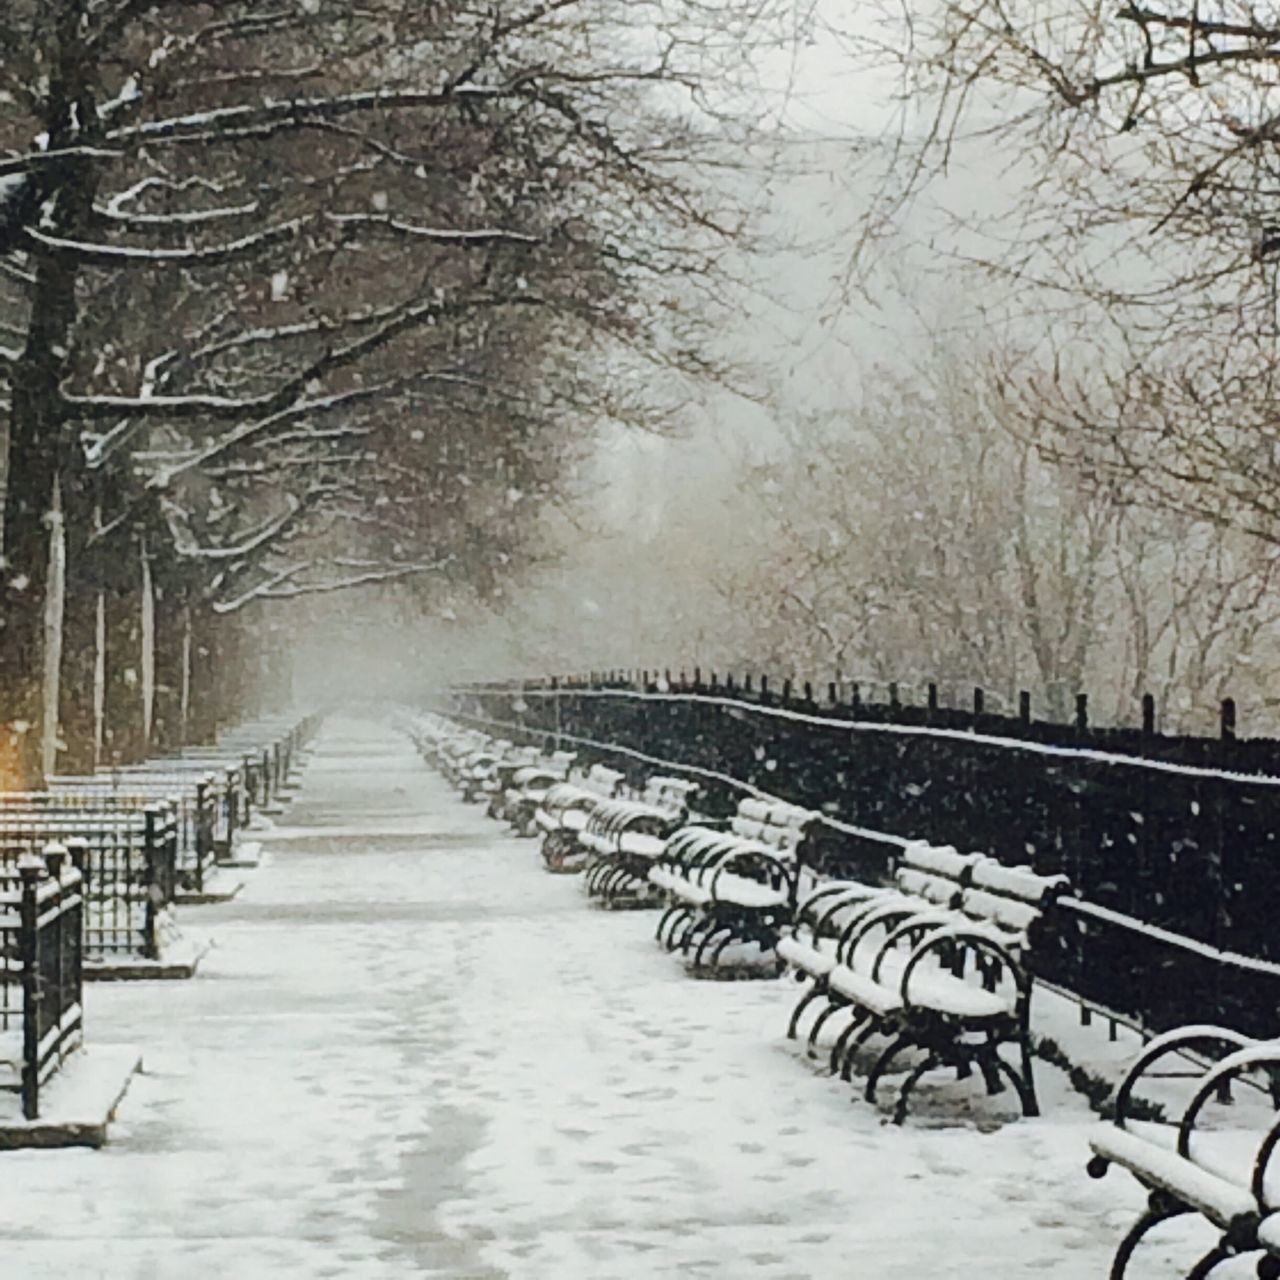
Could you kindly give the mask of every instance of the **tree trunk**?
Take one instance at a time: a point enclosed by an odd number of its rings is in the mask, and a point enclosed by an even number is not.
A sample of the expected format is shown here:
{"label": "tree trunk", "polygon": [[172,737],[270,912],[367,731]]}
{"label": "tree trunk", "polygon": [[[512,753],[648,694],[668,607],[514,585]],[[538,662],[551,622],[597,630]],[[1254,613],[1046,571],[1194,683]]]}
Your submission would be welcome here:
{"label": "tree trunk", "polygon": [[98,658],[97,645],[97,611],[99,593],[97,583],[82,570],[76,573],[73,561],[64,617],[64,642],[59,707],[61,749],[56,771],[66,774],[91,773],[97,763],[94,686]]}
{"label": "tree trunk", "polygon": [[[46,601],[49,559],[46,522],[59,475],[68,481],[71,437],[60,392],[76,316],[76,266],[73,258],[49,252],[31,251],[33,278],[25,344],[11,374],[11,404],[2,563],[0,570],[0,785],[42,786]],[[37,30],[48,76],[45,97],[46,148],[52,153],[77,141],[81,122],[98,118],[86,70],[86,0],[71,0],[50,8]],[[39,196],[58,196],[45,204],[50,231],[77,240],[91,217],[97,181],[91,161],[75,155],[44,171]]]}
{"label": "tree trunk", "polygon": [[218,722],[216,634],[219,620],[206,609],[191,609],[189,613],[190,641],[190,667],[187,718],[187,738],[192,745],[213,745],[217,740]]}
{"label": "tree trunk", "polygon": [[179,583],[171,576],[157,575],[155,586],[154,617],[154,697],[150,745],[159,753],[176,753],[185,745],[186,731],[185,727],[184,688],[186,680],[186,611]]}
{"label": "tree trunk", "polygon": [[104,762],[116,765],[136,763],[145,758],[147,745],[142,690],[143,662],[141,561],[137,541],[131,536],[121,538],[117,554],[112,556],[105,589],[105,655],[106,659],[103,746]]}
{"label": "tree trunk", "polygon": [[102,550],[91,542],[92,532],[98,527],[99,497],[95,486],[75,482],[64,493],[67,529],[67,586],[63,625],[62,669],[59,684],[59,729],[61,746],[56,767],[59,773],[77,775],[91,773],[99,762],[99,733],[96,683],[101,656],[98,623],[99,601],[102,589]]}

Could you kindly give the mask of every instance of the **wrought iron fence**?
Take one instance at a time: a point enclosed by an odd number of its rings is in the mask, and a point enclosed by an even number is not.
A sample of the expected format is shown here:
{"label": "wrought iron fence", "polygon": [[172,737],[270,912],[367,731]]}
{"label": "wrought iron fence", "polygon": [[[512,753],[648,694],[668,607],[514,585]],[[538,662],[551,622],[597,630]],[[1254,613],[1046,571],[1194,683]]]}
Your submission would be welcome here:
{"label": "wrought iron fence", "polygon": [[468,686],[454,691],[451,710],[475,724],[503,725],[503,736],[574,746],[585,760],[594,755],[639,776],[657,762],[676,762],[702,781],[713,806],[730,807],[740,786],[752,787],[827,814],[834,832],[824,870],[871,880],[888,878],[901,839],[917,839],[988,853],[1009,864],[1068,874],[1076,897],[1059,915],[1060,938],[1044,952],[1042,976],[1106,1007],[1162,1026],[1215,1011],[1252,1035],[1280,1032],[1280,812],[1280,742],[1176,738],[1135,731],[1022,723],[1025,733],[1008,737],[994,718],[928,706],[818,706],[810,696],[720,688],[561,687],[550,682],[538,686]]}
{"label": "wrought iron fence", "polygon": [[51,841],[62,843],[82,857],[84,911],[83,940],[85,954],[92,958],[134,955],[156,960],[160,953],[158,924],[161,912],[173,901],[176,886],[179,819],[173,803],[151,801],[144,809],[93,796],[80,808],[47,806],[37,798],[45,794],[7,793],[0,795],[0,869],[17,866],[23,857],[36,854]]}
{"label": "wrought iron fence", "polygon": [[23,1115],[30,1121],[39,1117],[41,1089],[82,1041],[82,952],[83,874],[65,848],[52,843],[42,855],[26,854],[17,864],[0,867],[0,1055],[0,1088],[21,1094]]}

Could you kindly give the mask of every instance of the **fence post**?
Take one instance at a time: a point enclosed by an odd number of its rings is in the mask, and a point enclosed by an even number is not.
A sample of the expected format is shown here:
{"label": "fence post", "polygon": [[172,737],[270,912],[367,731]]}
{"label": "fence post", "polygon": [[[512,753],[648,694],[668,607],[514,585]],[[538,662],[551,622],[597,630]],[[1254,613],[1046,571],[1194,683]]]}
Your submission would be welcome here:
{"label": "fence post", "polygon": [[48,926],[53,930],[53,972],[52,976],[44,975],[44,989],[46,993],[51,987],[55,994],[55,1008],[58,1015],[60,1027],[58,1035],[60,1062],[63,1052],[62,1045],[63,1031],[61,1027],[62,1018],[68,1007],[66,996],[65,947],[66,914],[62,904],[62,883],[64,871],[68,858],[68,850],[61,843],[51,842],[44,849],[44,861],[51,877],[58,885],[58,895],[57,908]]}
{"label": "fence post", "polygon": [[38,1118],[39,1096],[39,1008],[43,998],[39,968],[38,927],[39,911],[38,894],[41,877],[45,870],[43,860],[37,855],[25,855],[17,864],[21,879],[20,932],[20,957],[23,993],[23,1035],[22,1102],[24,1118],[31,1121]]}
{"label": "fence post", "polygon": [[901,710],[901,704],[899,696],[899,687],[897,682],[890,682],[888,687],[889,705],[892,712],[896,713]]}
{"label": "fence post", "polygon": [[835,681],[830,681],[828,684],[828,701],[830,705],[835,706],[838,700],[837,685]]}
{"label": "fence post", "polygon": [[980,687],[975,687],[973,691],[973,714],[975,725],[980,721],[984,713],[985,701],[985,697],[984,690]]}
{"label": "fence post", "polygon": [[252,757],[246,753],[242,759],[243,794],[244,802],[239,817],[241,826],[247,826],[254,806],[257,802],[257,794]]}
{"label": "fence post", "polygon": [[148,806],[144,816],[145,904],[143,934],[143,958],[155,960],[159,958],[157,922],[157,900],[161,892],[159,884],[159,852],[157,847],[156,810]]}
{"label": "fence post", "polygon": [[1144,738],[1152,738],[1155,733],[1155,703],[1154,696],[1149,693],[1145,693],[1142,698],[1142,734]]}
{"label": "fence post", "polygon": [[855,716],[861,711],[861,700],[860,685],[857,681],[851,683],[850,704],[853,712]]}
{"label": "fence post", "polygon": [[1024,726],[1030,726],[1031,722],[1031,696],[1029,691],[1024,690],[1019,692],[1019,718]]}
{"label": "fence post", "polygon": [[208,810],[208,788],[206,782],[198,782],[195,789],[195,855],[196,859],[195,888],[198,893],[203,891],[203,874],[206,858],[212,860],[213,831]]}
{"label": "fence post", "polygon": [[931,718],[937,713],[939,705],[938,688],[936,682],[929,682],[927,686],[927,708]]}
{"label": "fence post", "polygon": [[1084,693],[1077,693],[1075,703],[1075,729],[1081,733],[1088,732],[1088,695]]}

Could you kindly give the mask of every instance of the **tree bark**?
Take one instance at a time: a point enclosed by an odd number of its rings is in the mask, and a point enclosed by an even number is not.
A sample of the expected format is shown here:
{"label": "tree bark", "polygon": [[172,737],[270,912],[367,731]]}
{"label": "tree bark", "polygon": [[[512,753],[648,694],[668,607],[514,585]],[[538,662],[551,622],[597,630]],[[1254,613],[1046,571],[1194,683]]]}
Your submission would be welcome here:
{"label": "tree bark", "polygon": [[[58,478],[69,479],[71,439],[60,391],[75,322],[77,269],[73,258],[35,250],[26,343],[12,371],[7,484],[0,583],[0,785],[43,786],[42,750],[44,699],[45,607],[49,560],[47,519]],[[46,43],[48,74],[45,119],[48,149],[53,152],[76,141],[80,121],[97,118],[86,68],[86,0],[69,0],[51,8],[39,34]],[[89,161],[75,156],[46,171],[42,194],[57,194],[57,201],[45,205],[54,233],[75,238],[91,217],[97,177]]]}
{"label": "tree bark", "polygon": [[187,715],[187,740],[194,745],[213,745],[217,740],[218,722],[216,631],[219,620],[206,609],[194,609],[189,610],[190,626],[190,680]]}
{"label": "tree bark", "polygon": [[142,585],[140,552],[135,538],[131,535],[119,539],[118,554],[113,554],[105,585],[105,655],[106,659],[103,750],[104,762],[116,765],[136,763],[145,758],[147,745],[142,694]]}
{"label": "tree bark", "polygon": [[157,571],[155,575],[154,627],[154,697],[151,730],[151,745],[158,753],[176,753],[185,745],[184,705],[186,612],[181,586],[172,572],[163,574]]}

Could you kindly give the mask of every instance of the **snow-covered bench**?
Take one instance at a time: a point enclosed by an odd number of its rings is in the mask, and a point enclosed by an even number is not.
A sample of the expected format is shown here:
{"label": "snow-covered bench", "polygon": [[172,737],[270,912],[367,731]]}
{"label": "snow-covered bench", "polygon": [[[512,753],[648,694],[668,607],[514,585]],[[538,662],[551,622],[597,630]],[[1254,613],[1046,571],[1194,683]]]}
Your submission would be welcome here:
{"label": "snow-covered bench", "polygon": [[486,816],[501,821],[508,821],[505,809],[506,793],[516,772],[536,766],[541,754],[537,747],[513,745],[496,761],[490,773],[481,780],[479,790],[482,798],[486,798]]}
{"label": "snow-covered bench", "polygon": [[[1256,1271],[1261,1280],[1280,1280],[1280,1180],[1272,1166],[1280,1135],[1280,1125],[1274,1112],[1275,1083],[1280,1076],[1280,1041],[1260,1042],[1225,1028],[1195,1025],[1166,1033],[1146,1045],[1117,1092],[1114,1121],[1098,1125],[1089,1139],[1093,1155],[1086,1168],[1092,1177],[1103,1177],[1113,1164],[1129,1171],[1149,1193],[1148,1208],[1119,1243],[1110,1275],[1120,1280],[1145,1233],[1175,1215],[1196,1214],[1208,1220],[1221,1233],[1217,1245],[1188,1269],[1189,1280],[1202,1280],[1220,1263],[1239,1254],[1259,1253]],[[1169,1124],[1132,1118],[1137,1087],[1160,1088],[1162,1073],[1153,1069],[1177,1055],[1184,1075],[1189,1062],[1209,1062],[1196,1076],[1191,1098]],[[1233,1097],[1232,1086],[1250,1078],[1262,1088],[1249,1099],[1238,1089],[1225,1122],[1223,1108]]]}
{"label": "snow-covered bench", "polygon": [[792,919],[802,864],[801,849],[817,817],[812,811],[774,800],[751,798],[742,800],[726,830],[702,822],[682,827],[670,837],[648,873],[649,882],[667,904],[656,931],[657,940],[670,951],[680,951],[688,958],[692,973],[713,973],[731,968],[739,975],[777,973],[775,946],[782,930]]}
{"label": "snow-covered bench", "polygon": [[698,784],[676,777],[657,775],[649,777],[641,794],[634,798],[616,798],[595,804],[578,839],[590,859],[584,882],[587,893],[609,907],[655,905],[658,900],[649,883],[649,872],[656,860],[663,855],[669,836],[688,821],[690,803],[699,790]]}
{"label": "snow-covered bench", "polygon": [[[865,1094],[873,1102],[880,1079],[895,1059],[911,1049],[922,1054],[900,1091],[894,1121],[903,1121],[911,1089],[929,1069],[952,1066],[963,1076],[977,1066],[990,1092],[999,1092],[1003,1075],[1016,1087],[1025,1115],[1037,1114],[1028,1032],[1031,980],[1023,961],[1046,911],[1067,887],[1064,876],[1039,876],[1028,868],[1008,868],[989,858],[916,843],[904,849],[894,887],[875,891],[848,885],[825,894],[821,888],[800,906],[794,933],[778,942],[778,954],[808,986],[790,1019],[788,1036],[796,1036],[804,1009],[820,1000],[826,1005],[808,1036],[811,1053],[822,1025],[836,1013],[848,1013],[848,1021],[830,1050],[830,1068],[850,1080],[857,1051],[876,1034],[890,1039],[867,1075]],[[1019,1051],[1016,1066],[997,1052],[1008,1043]]]}
{"label": "snow-covered bench", "polygon": [[543,838],[541,850],[544,863],[552,872],[580,872],[585,864],[586,852],[578,841],[596,805],[616,796],[624,778],[623,772],[599,764],[594,764],[568,781],[549,788],[540,806],[535,810],[534,821]]}
{"label": "snow-covered bench", "polygon": [[496,816],[510,823],[518,834],[527,836],[535,834],[537,813],[551,788],[566,779],[575,758],[575,753],[559,751],[538,757],[536,762],[512,770],[504,788],[500,804],[496,805]]}

